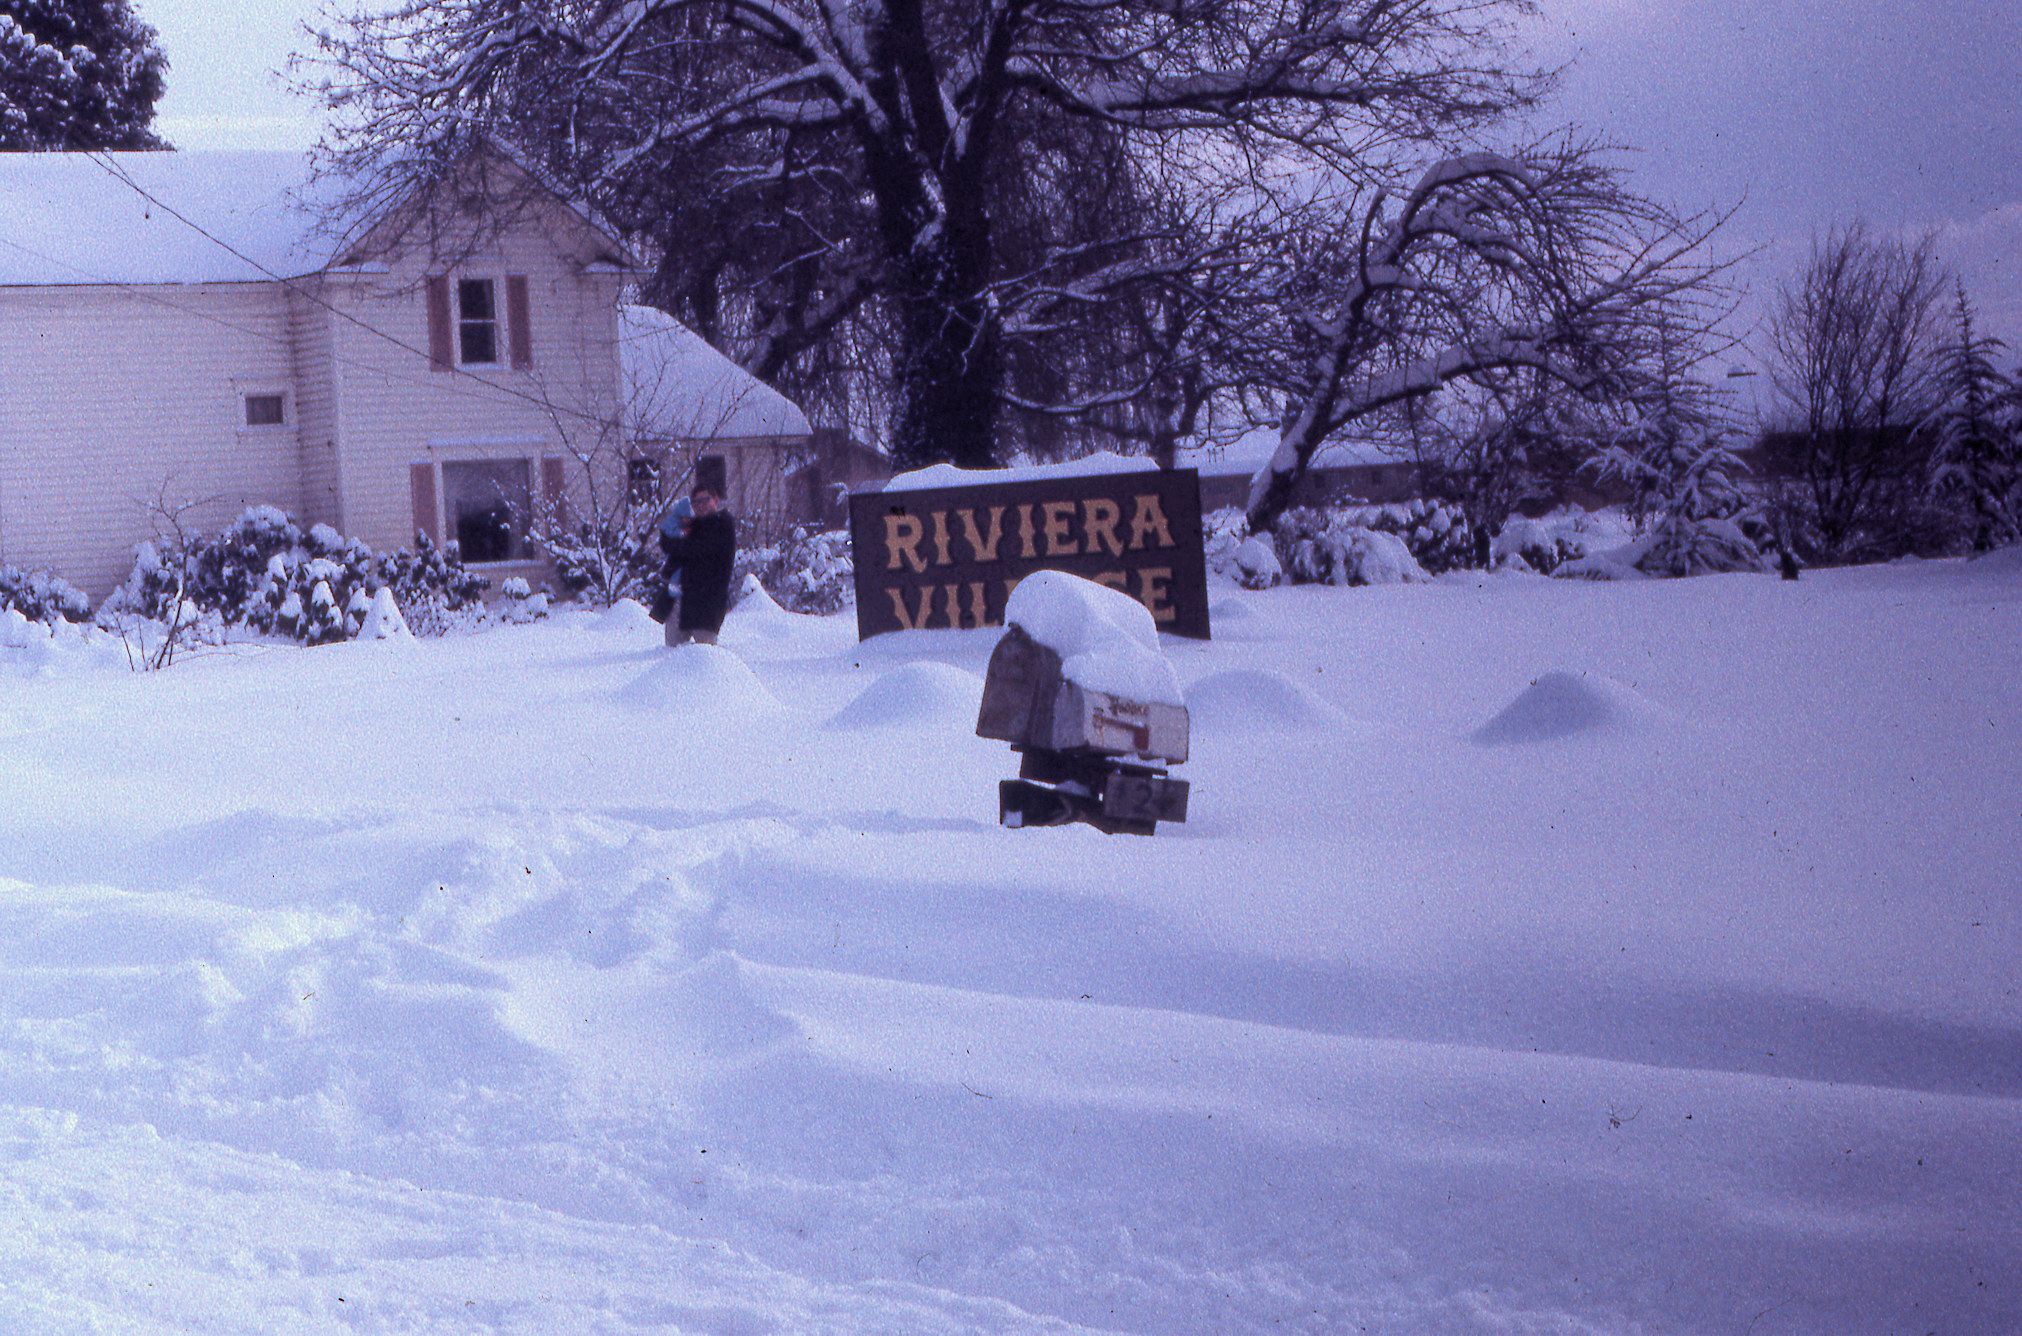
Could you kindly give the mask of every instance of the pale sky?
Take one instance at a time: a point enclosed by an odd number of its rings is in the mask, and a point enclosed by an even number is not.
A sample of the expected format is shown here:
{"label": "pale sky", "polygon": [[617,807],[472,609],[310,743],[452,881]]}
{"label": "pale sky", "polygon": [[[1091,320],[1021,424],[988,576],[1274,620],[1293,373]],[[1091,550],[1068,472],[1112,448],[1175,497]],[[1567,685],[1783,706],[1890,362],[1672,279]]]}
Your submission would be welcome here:
{"label": "pale sky", "polygon": [[[1736,251],[1765,247],[1745,272],[1756,294],[1748,314],[1759,315],[1778,281],[1801,267],[1813,231],[1862,216],[1879,229],[1941,229],[1943,254],[1958,266],[1987,329],[2013,344],[2008,363],[2022,360],[2022,7],[1990,0],[1542,0],[1543,16],[1526,32],[1539,63],[1566,67],[1559,98],[1540,115],[1540,126],[1575,123],[1599,137],[1630,146],[1636,188],[1678,207],[1741,206],[1724,243]],[[156,128],[184,148],[307,146],[317,136],[313,109],[288,97],[274,74],[305,41],[299,25],[316,17],[318,0],[134,0],[138,13],[158,29],[172,65]]]}
{"label": "pale sky", "polygon": [[1544,123],[1574,123],[1639,150],[1631,160],[1637,189],[1679,207],[1740,205],[1729,238],[1736,249],[1767,247],[1749,268],[1759,310],[1778,282],[1801,268],[1814,231],[1863,217],[1877,230],[1940,231],[1940,252],[1958,267],[1985,326],[2012,344],[2003,365],[2022,361],[2022,9],[1987,0],[1544,0],[1533,49],[1542,64],[1570,64]]}

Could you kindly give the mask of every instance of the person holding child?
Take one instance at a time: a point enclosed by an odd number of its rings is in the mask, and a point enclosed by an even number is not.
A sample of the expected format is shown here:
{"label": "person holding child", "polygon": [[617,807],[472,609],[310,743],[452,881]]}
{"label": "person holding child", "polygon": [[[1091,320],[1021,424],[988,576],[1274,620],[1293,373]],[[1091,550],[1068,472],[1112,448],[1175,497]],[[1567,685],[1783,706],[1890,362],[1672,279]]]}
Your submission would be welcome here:
{"label": "person holding child", "polygon": [[670,588],[680,589],[675,609],[665,622],[668,646],[690,643],[714,644],[728,608],[736,545],[734,517],[721,505],[721,500],[708,486],[697,484],[688,496],[693,515],[680,532],[671,532],[668,524],[661,525],[659,542],[667,558],[665,572]]}

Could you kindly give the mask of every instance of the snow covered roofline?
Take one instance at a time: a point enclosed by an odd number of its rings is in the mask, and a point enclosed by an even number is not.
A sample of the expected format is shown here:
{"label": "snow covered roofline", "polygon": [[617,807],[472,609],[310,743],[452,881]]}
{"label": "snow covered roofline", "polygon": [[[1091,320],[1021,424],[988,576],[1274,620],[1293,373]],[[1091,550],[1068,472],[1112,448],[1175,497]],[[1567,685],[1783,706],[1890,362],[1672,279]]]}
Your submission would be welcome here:
{"label": "snow covered roofline", "polygon": [[[344,267],[339,257],[422,187],[413,181],[393,191],[353,195],[356,182],[329,175],[317,178],[307,154],[292,151],[103,152],[0,153],[0,286],[74,286],[270,282]],[[606,238],[618,266],[635,263],[610,231],[582,206],[549,186],[507,146],[488,141],[472,153],[489,152]]]}
{"label": "snow covered roofline", "polygon": [[[1182,449],[1179,460],[1180,466],[1192,467],[1205,476],[1252,475],[1269,462],[1279,445],[1281,433],[1274,428],[1248,432],[1222,449],[1211,452],[1196,448]],[[1316,450],[1309,464],[1313,468],[1395,465],[1409,460],[1409,453],[1367,438],[1327,441]]]}
{"label": "snow covered roofline", "polygon": [[255,282],[303,276],[329,267],[340,237],[320,226],[319,205],[333,193],[328,186],[312,185],[307,157],[298,152],[226,151],[218,152],[0,153],[0,287]]}
{"label": "snow covered roofline", "polygon": [[962,469],[952,464],[942,463],[894,475],[884,486],[884,491],[909,491],[968,486],[978,484],[1027,481],[1054,478],[1100,476],[1121,473],[1155,471],[1158,467],[1156,461],[1146,457],[1123,456],[1104,451],[1097,451],[1081,458],[1054,464],[1020,465],[991,470]]}
{"label": "snow covered roofline", "polygon": [[663,439],[754,438],[810,435],[810,426],[803,412],[786,398],[744,370],[674,318],[654,308],[635,305],[619,306],[620,352],[627,418],[634,434]]}

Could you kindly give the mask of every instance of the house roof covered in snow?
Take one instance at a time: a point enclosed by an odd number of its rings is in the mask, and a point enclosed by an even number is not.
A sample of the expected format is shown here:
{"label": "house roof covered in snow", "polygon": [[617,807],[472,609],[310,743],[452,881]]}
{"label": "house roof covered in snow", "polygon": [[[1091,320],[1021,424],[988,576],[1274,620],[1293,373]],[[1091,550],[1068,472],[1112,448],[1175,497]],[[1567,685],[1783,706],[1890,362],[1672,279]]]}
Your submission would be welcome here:
{"label": "house roof covered in snow", "polygon": [[671,316],[652,308],[627,304],[619,308],[621,360],[627,416],[637,434],[670,439],[807,436],[811,429],[802,411],[775,390],[756,379]]}
{"label": "house roof covered in snow", "polygon": [[[1279,442],[1279,433],[1274,429],[1250,431],[1225,447],[1212,451],[1182,448],[1178,462],[1181,467],[1193,467],[1204,475],[1254,474],[1270,460]],[[1315,468],[1397,464],[1409,462],[1409,455],[1383,443],[1366,439],[1325,441],[1315,452],[1309,464]]]}
{"label": "house roof covered in snow", "polygon": [[298,152],[228,151],[220,152],[0,153],[0,286],[253,282],[310,274],[328,266],[339,239],[319,227],[316,206],[330,188],[312,185],[306,156]]}
{"label": "house roof covered in snow", "polygon": [[[291,151],[0,153],[0,287],[225,283],[297,278],[331,268],[371,218],[339,217],[350,183],[339,177],[315,178],[307,155]],[[504,143],[488,142],[489,152],[603,234],[619,264],[633,264],[604,225],[581,204],[562,197]]]}

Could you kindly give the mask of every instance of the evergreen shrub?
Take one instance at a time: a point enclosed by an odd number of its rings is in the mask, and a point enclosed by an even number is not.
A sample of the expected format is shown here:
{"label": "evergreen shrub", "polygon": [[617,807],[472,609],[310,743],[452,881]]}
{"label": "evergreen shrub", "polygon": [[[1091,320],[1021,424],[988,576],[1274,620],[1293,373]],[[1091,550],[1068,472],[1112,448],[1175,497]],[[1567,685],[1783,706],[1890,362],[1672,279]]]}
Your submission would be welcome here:
{"label": "evergreen shrub", "polygon": [[250,507],[218,536],[181,535],[162,546],[140,543],[129,580],[107,600],[101,616],[136,615],[176,627],[197,627],[199,639],[217,638],[225,628],[240,628],[317,645],[356,638],[381,587],[391,590],[406,622],[418,634],[442,634],[453,615],[477,604],[489,581],[463,568],[455,543],[440,547],[418,533],[415,548],[379,556],[359,540],[345,538],[327,524],[305,530],[278,507]]}
{"label": "evergreen shrub", "polygon": [[92,613],[89,598],[74,585],[46,571],[21,569],[0,564],[0,610],[15,610],[31,621],[53,624],[59,620],[74,623],[85,621]]}

